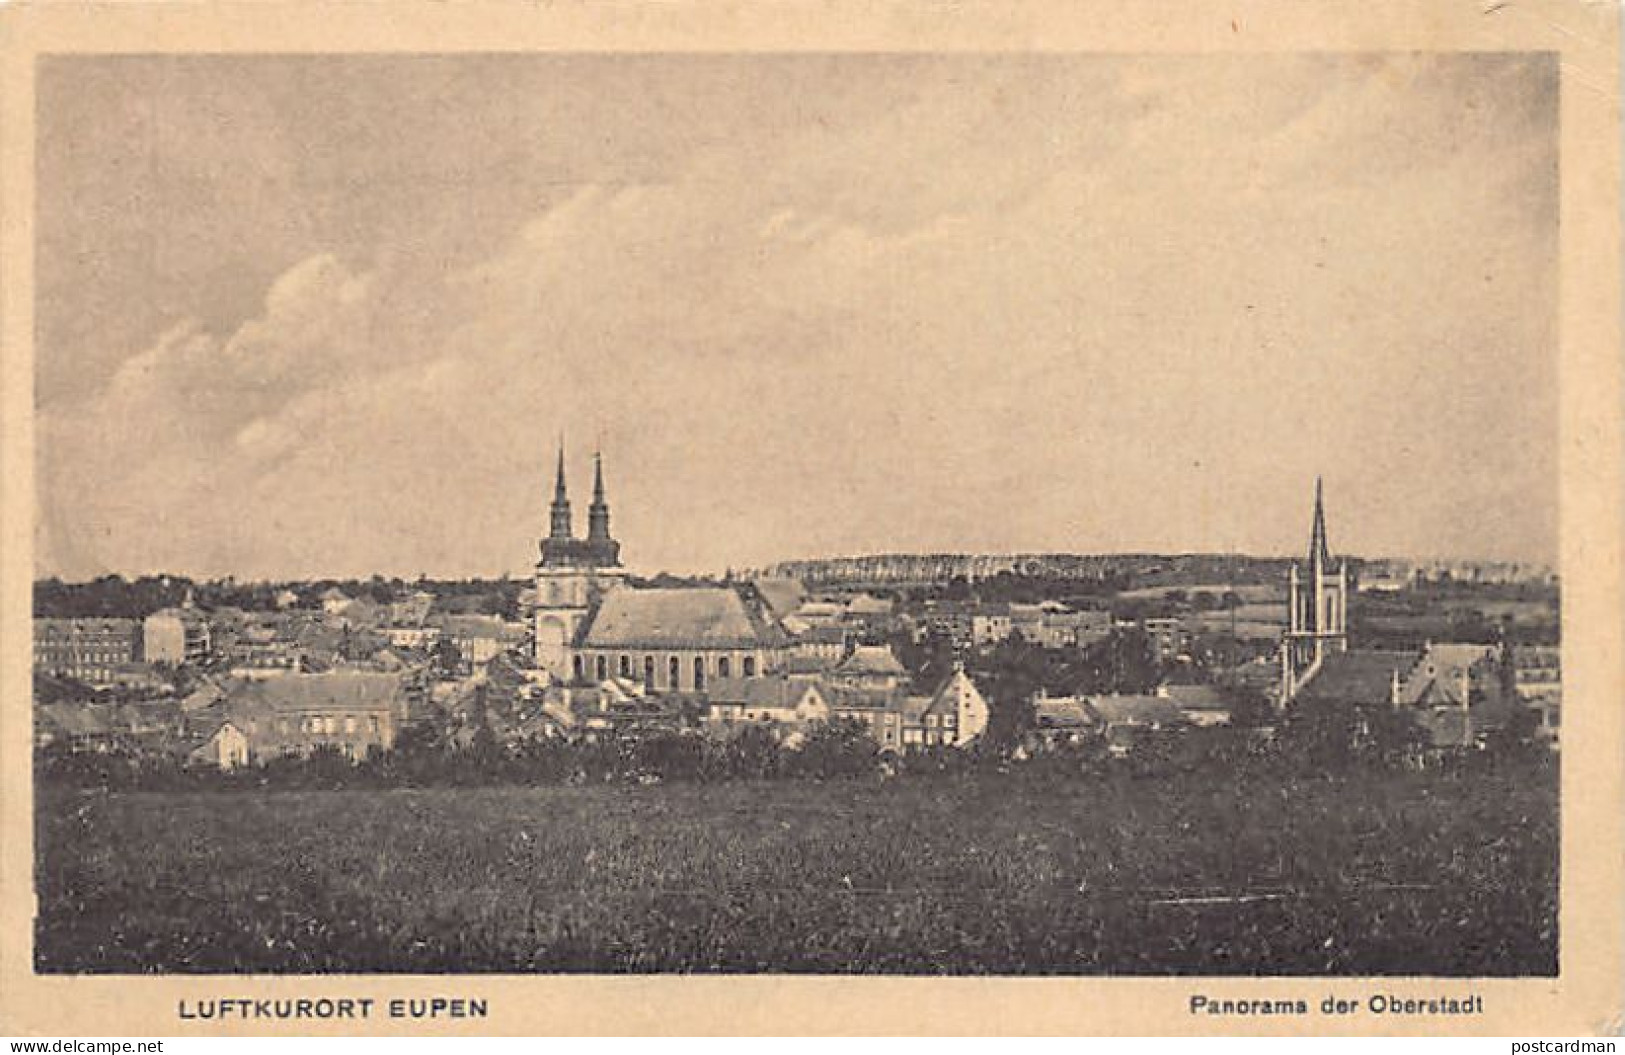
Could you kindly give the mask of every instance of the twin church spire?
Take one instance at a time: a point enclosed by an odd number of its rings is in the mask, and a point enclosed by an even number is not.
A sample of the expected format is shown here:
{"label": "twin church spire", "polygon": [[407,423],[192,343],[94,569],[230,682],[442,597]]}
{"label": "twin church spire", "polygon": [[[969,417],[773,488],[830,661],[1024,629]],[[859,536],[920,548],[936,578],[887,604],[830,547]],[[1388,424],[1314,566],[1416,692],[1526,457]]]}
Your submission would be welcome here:
{"label": "twin church spire", "polygon": [[602,453],[595,451],[593,496],[588,513],[588,533],[585,540],[575,539],[573,532],[573,519],[566,478],[564,446],[561,440],[558,454],[554,495],[550,510],[550,532],[542,544],[543,563],[553,565],[612,567],[619,565],[619,545],[610,534],[610,514],[604,483]]}

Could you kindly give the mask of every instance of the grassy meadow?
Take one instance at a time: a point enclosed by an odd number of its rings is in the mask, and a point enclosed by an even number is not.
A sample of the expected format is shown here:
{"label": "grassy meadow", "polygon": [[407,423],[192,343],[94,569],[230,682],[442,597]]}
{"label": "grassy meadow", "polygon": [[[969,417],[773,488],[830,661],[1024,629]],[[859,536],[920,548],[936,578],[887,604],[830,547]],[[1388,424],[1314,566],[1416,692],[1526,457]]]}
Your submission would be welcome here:
{"label": "grassy meadow", "polygon": [[381,791],[91,792],[42,787],[38,798],[36,967],[43,972],[722,972],[1138,974],[1556,974],[1557,785],[1551,772],[1288,778],[1058,779],[1020,772],[840,781]]}

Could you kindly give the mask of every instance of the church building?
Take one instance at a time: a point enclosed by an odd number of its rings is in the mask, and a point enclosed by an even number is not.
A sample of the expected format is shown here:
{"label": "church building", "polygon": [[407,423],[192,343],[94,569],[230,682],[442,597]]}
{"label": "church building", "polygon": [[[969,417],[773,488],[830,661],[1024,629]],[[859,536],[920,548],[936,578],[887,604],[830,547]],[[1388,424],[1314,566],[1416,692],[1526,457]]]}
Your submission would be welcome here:
{"label": "church building", "polygon": [[1306,569],[1302,575],[1295,562],[1289,572],[1288,626],[1281,648],[1282,675],[1279,704],[1285,707],[1320,669],[1327,656],[1346,651],[1348,579],[1346,561],[1338,563],[1334,569],[1327,537],[1321,480],[1317,478],[1312,528]]}
{"label": "church building", "polygon": [[536,665],[563,683],[588,684],[615,678],[640,680],[649,691],[702,691],[715,678],[754,677],[776,671],[784,660],[789,637],[764,605],[729,587],[642,588],[630,585],[620,559],[620,544],[611,535],[601,455],[595,455],[595,478],[586,539],[575,538],[561,448],[551,509],[549,534],[541,542],[541,558],[536,567],[535,606],[532,615]]}

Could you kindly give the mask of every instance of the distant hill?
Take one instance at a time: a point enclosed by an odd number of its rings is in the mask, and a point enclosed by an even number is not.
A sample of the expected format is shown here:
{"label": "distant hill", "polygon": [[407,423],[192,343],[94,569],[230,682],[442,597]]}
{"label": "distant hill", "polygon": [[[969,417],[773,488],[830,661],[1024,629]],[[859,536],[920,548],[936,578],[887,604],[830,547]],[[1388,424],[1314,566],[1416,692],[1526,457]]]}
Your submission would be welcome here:
{"label": "distant hill", "polygon": [[[1234,554],[1043,554],[884,554],[784,561],[752,573],[763,576],[797,578],[810,585],[921,585],[959,580],[986,580],[1002,575],[1097,582],[1116,581],[1126,588],[1226,583],[1239,585],[1279,583],[1287,573],[1290,558],[1265,558]],[[1350,559],[1351,574],[1360,562]]]}

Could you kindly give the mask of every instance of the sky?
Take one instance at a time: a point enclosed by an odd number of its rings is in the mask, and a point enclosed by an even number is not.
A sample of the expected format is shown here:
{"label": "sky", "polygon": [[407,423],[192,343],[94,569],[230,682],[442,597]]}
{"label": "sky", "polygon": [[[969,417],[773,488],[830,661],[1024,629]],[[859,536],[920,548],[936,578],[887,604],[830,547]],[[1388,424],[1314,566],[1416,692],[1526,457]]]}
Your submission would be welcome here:
{"label": "sky", "polygon": [[545,526],[561,435],[582,533],[595,448],[602,450],[616,533],[633,571],[711,571],[803,557],[876,552],[1299,552],[1305,547],[1315,477],[1324,475],[1332,548],[1355,556],[1557,560],[1557,67],[1549,54],[1215,55],[905,55],[107,56],[46,59],[38,83],[36,275],[36,567],[41,575],[176,573],[244,578],[525,574]]}

